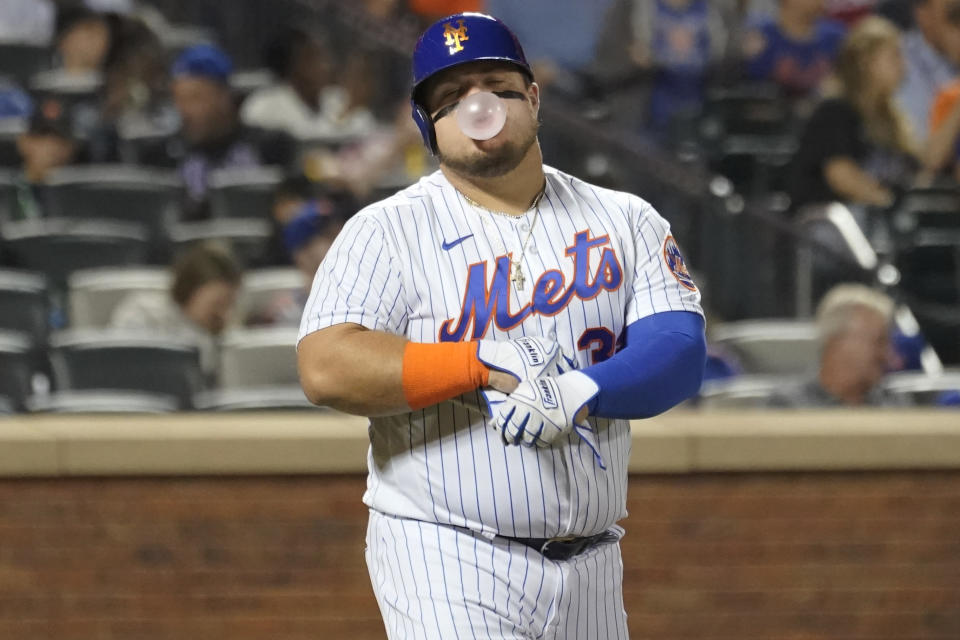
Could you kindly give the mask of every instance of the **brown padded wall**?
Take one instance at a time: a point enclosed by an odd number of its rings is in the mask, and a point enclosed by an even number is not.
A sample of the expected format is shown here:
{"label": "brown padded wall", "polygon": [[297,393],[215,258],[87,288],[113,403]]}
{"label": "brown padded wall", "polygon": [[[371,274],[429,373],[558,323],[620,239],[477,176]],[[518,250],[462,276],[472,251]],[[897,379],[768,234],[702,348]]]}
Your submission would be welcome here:
{"label": "brown padded wall", "polygon": [[[66,640],[151,639],[308,640],[335,638],[362,640],[385,637],[362,558],[366,511],[360,500],[365,482],[361,475],[292,477],[80,478],[0,480],[0,638]],[[960,471],[918,472],[700,474],[631,477],[624,552],[626,600],[632,638],[663,640],[776,639],[957,640],[960,636]]]}

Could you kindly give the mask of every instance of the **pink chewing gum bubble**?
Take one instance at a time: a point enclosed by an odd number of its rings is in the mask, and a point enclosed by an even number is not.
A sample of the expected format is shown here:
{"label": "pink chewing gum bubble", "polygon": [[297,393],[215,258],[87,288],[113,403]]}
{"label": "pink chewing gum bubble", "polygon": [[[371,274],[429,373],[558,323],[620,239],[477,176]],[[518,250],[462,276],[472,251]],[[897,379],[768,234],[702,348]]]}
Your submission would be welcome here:
{"label": "pink chewing gum bubble", "polygon": [[502,131],[506,121],[507,111],[503,101],[494,94],[489,92],[481,92],[470,95],[461,102],[456,109],[456,120],[462,132],[473,140],[487,140],[492,138]]}

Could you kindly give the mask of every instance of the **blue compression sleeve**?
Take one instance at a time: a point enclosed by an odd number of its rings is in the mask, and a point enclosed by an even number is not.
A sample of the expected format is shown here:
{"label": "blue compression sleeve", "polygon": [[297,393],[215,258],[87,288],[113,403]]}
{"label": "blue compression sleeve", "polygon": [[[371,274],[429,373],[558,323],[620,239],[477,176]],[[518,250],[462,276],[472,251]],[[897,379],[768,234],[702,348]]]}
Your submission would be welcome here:
{"label": "blue compression sleeve", "polygon": [[703,318],[695,313],[683,311],[655,313],[627,326],[625,347],[607,360],[581,370],[601,388],[589,405],[590,414],[598,417],[635,419],[651,417],[663,412],[697,393],[701,384],[705,365],[706,349]]}

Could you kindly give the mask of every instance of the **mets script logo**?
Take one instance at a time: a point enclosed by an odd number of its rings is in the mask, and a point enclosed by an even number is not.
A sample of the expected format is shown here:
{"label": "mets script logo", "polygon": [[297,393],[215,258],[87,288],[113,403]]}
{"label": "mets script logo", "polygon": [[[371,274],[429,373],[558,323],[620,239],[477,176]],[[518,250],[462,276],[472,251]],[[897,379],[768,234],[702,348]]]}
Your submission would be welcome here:
{"label": "mets script logo", "polygon": [[453,54],[464,49],[461,43],[468,40],[467,32],[467,28],[464,24],[464,19],[457,20],[458,27],[455,29],[452,23],[445,23],[444,30],[445,43],[449,48],[449,53]]}
{"label": "mets script logo", "polygon": [[664,259],[670,271],[679,282],[686,288],[692,291],[697,290],[696,286],[686,267],[684,259],[676,242],[673,236],[668,236],[665,241],[664,246]]}
{"label": "mets script logo", "polygon": [[[623,271],[615,251],[609,246],[609,235],[591,239],[589,231],[575,233],[574,244],[566,248],[565,255],[573,259],[573,280],[569,284],[560,270],[552,269],[545,272],[538,278],[534,287],[532,300],[515,313],[510,312],[510,293],[509,272],[512,255],[498,257],[492,280],[487,277],[487,262],[476,263],[469,266],[464,297],[459,318],[446,319],[440,327],[438,339],[442,342],[461,342],[472,327],[470,339],[483,338],[492,322],[501,330],[506,331],[519,325],[531,315],[552,316],[558,314],[576,298],[585,301],[594,299],[603,291],[615,291],[623,283]],[[602,248],[599,262],[594,269],[590,263],[590,251]]]}

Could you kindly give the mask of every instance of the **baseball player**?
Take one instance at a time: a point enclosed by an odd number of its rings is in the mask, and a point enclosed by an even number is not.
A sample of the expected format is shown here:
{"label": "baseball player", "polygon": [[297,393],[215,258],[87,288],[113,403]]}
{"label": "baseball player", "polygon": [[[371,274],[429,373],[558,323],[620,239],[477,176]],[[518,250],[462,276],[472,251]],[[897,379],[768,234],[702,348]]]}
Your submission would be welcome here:
{"label": "baseball player", "polygon": [[319,268],[302,319],[297,353],[302,386],[314,403],[370,417],[367,489],[363,499],[370,509],[365,555],[389,638],[606,639],[627,637],[620,552],[630,441],[628,419],[654,416],[696,393],[701,382],[705,351],[699,294],[666,221],[637,196],[599,188],[544,165],[537,137],[540,92],[518,41],[503,23],[485,14],[462,13],[440,20],[423,33],[414,50],[413,116],[441,169],[410,187],[357,213],[345,226]]}

